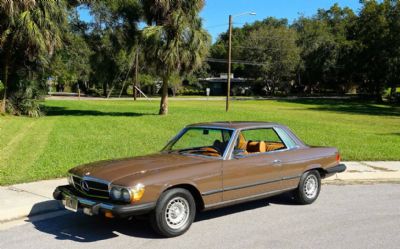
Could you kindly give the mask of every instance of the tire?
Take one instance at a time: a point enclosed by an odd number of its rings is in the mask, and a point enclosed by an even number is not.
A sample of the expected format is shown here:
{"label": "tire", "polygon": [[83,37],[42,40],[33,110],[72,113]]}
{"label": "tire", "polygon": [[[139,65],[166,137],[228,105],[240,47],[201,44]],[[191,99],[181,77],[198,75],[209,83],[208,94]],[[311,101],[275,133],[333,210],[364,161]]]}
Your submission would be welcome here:
{"label": "tire", "polygon": [[315,170],[311,170],[313,171],[308,171],[306,172],[301,176],[299,185],[297,189],[295,190],[294,195],[295,198],[298,203],[301,204],[305,205],[313,203],[318,197],[320,192],[321,186],[321,178],[319,172]]}
{"label": "tire", "polygon": [[184,234],[190,227],[195,217],[196,211],[196,204],[194,198],[188,190],[180,188],[176,188],[168,190],[161,195],[158,201],[155,209],[150,216],[150,221],[152,226],[155,231],[162,236],[167,237],[175,237]]}

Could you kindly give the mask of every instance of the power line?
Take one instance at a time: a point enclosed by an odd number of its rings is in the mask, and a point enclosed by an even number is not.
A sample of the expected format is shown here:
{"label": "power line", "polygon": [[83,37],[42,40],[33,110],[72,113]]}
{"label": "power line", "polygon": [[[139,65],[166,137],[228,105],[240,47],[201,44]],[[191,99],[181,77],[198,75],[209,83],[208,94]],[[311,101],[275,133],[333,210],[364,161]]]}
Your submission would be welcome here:
{"label": "power line", "polygon": [[251,47],[236,45],[232,47],[236,48],[247,49],[253,50],[268,51],[278,51],[276,50],[285,51],[293,51],[297,49],[290,49],[284,48],[286,49],[278,48],[265,48]]}
{"label": "power line", "polygon": [[[235,64],[251,65],[256,66],[269,66],[269,64],[258,62],[242,60],[232,60],[232,63]],[[207,58],[204,60],[208,62],[219,63],[224,63],[224,64],[228,63],[226,59],[211,58]],[[330,68],[338,69],[342,69],[345,68],[344,65],[337,65],[335,66],[330,66]],[[312,67],[305,67],[309,69]]]}
{"label": "power line", "polygon": [[[249,65],[260,66],[266,66],[269,64],[255,62],[251,61],[241,60],[232,60],[232,63],[237,64]],[[209,58],[205,58],[207,59],[204,61],[218,63],[222,63],[226,64],[227,62],[227,60],[225,59]]]}
{"label": "power line", "polygon": [[219,24],[205,27],[205,29],[210,29],[218,27],[227,26],[228,24],[229,23],[225,23],[223,24]]}

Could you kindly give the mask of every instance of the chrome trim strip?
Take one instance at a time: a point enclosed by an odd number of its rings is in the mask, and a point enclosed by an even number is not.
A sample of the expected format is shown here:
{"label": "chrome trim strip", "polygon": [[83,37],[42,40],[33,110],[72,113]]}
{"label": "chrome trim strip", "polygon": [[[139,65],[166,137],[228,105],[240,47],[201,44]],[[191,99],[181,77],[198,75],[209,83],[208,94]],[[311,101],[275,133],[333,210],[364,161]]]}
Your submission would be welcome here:
{"label": "chrome trim strip", "polygon": [[278,182],[284,180],[289,180],[293,179],[300,178],[301,175],[295,175],[297,176],[293,176],[280,178],[269,180],[259,181],[254,183],[241,185],[233,186],[226,188],[220,189],[216,189],[208,191],[201,193],[202,196],[205,196],[214,194],[226,191],[230,191],[235,190],[262,185],[267,184]]}
{"label": "chrome trim strip", "polygon": [[212,204],[206,205],[205,204],[205,209],[211,209],[216,207],[223,206],[236,203],[238,202],[242,202],[253,199],[253,200],[261,198],[265,198],[275,194],[283,193],[284,192],[289,191],[296,188],[287,188],[285,189],[272,191],[245,197],[235,199],[231,200],[224,201]]}
{"label": "chrome trim strip", "polygon": [[214,189],[216,190],[212,190],[201,193],[202,196],[206,196],[214,194],[223,192],[223,189]]}
{"label": "chrome trim strip", "polygon": [[210,156],[203,155],[199,154],[183,153],[182,153],[179,155],[192,156],[207,158],[214,159],[223,160],[223,157],[219,156],[218,157]]}
{"label": "chrome trim strip", "polygon": [[234,149],[234,143],[237,139],[239,132],[238,130],[234,130],[234,131],[228,144],[225,150],[225,152],[223,156],[223,160],[227,160],[231,158],[232,157],[232,153]]}
{"label": "chrome trim strip", "polygon": [[301,175],[296,175],[298,176],[283,177],[282,180],[289,180],[296,179],[301,177]]}
{"label": "chrome trim strip", "polygon": [[233,128],[230,128],[218,126],[204,125],[205,126],[199,125],[189,125],[184,128],[184,129],[193,128],[200,128],[211,129],[226,130],[230,130],[234,131],[237,129]]}

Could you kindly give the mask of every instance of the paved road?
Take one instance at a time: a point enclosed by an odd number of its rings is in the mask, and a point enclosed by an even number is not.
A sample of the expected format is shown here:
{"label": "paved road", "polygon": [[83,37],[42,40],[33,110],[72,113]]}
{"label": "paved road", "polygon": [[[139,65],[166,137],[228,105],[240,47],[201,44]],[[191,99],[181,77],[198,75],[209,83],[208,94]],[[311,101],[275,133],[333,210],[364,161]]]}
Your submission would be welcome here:
{"label": "paved road", "polygon": [[353,185],[341,186],[325,185],[317,202],[308,206],[294,205],[286,195],[204,213],[200,214],[197,220],[186,234],[180,237],[171,239],[163,239],[156,236],[145,222],[105,220],[70,213],[54,218],[24,224],[0,232],[0,248],[4,249],[13,248],[86,248],[203,248],[383,248],[397,248],[400,244],[400,184],[378,184],[376,185]]}

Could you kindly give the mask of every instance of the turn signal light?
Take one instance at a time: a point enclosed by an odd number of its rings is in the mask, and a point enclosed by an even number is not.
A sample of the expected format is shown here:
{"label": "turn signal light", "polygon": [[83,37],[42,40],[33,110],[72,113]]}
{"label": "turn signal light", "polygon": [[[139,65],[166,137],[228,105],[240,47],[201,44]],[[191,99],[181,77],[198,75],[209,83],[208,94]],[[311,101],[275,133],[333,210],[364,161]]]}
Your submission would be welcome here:
{"label": "turn signal light", "polygon": [[108,211],[106,211],[104,215],[105,215],[106,218],[114,218],[114,214],[113,216],[112,212]]}
{"label": "turn signal light", "polygon": [[138,184],[133,188],[131,190],[132,198],[132,202],[139,201],[141,200],[144,194],[145,190],[144,185],[140,184]]}
{"label": "turn signal light", "polygon": [[337,153],[336,156],[336,161],[339,163],[341,159],[340,154],[341,153]]}

